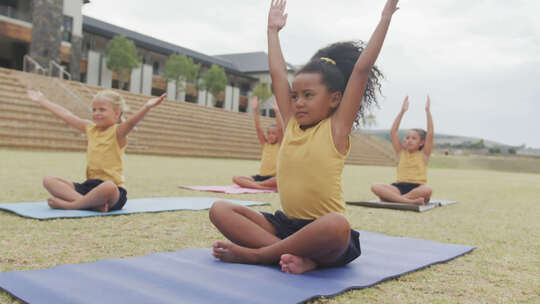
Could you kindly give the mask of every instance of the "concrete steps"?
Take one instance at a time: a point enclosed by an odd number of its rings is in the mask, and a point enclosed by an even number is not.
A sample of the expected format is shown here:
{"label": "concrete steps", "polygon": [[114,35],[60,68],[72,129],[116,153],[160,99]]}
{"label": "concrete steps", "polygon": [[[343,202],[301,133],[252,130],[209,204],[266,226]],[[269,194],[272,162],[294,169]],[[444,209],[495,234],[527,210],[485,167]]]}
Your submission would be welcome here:
{"label": "concrete steps", "polygon": [[[176,156],[251,159],[260,159],[261,147],[258,141],[252,115],[245,113],[237,113],[215,108],[206,107],[190,103],[167,100],[159,106],[151,110],[128,136],[127,153]],[[59,82],[51,78],[0,68],[0,147],[43,150],[82,151],[86,150],[86,137],[26,97],[26,86],[43,90],[52,101],[57,102],[82,117],[89,118],[91,101],[94,95],[104,88],[84,85],[77,82],[67,81]],[[395,165],[395,157],[391,149],[368,136],[353,134],[351,138],[351,151],[347,160],[347,164]],[[115,90],[123,96],[129,108],[125,116],[130,116],[146,103],[152,97]],[[264,130],[276,120],[271,118],[261,117],[261,122]],[[61,87],[69,87],[70,93]]]}

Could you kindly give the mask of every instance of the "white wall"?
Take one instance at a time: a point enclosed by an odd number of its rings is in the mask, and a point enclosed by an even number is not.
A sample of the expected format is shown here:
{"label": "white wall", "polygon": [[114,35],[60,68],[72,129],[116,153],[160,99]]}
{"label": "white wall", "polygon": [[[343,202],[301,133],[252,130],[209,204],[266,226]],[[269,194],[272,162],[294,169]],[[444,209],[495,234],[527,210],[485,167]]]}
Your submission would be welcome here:
{"label": "white wall", "polygon": [[82,10],[83,0],[63,0],[63,14],[69,16],[73,17],[73,29],[72,34],[76,36],[82,37],[82,22],[83,24]]}
{"label": "white wall", "polygon": [[101,55],[97,52],[90,50],[88,53],[87,77],[87,79],[86,83],[90,85],[98,86],[99,84],[99,73],[100,59]]}
{"label": "white wall", "polygon": [[206,96],[207,94],[205,90],[199,90],[198,95],[198,104],[204,106],[206,105]]}
{"label": "white wall", "polygon": [[129,91],[133,93],[140,94],[141,92],[141,79],[142,69],[139,67],[132,70],[130,78],[130,84]]}
{"label": "white wall", "polygon": [[101,79],[100,86],[101,86],[105,88],[111,88],[112,86],[112,80],[113,72],[107,68],[106,64],[106,60],[104,56],[101,56],[102,67],[101,68]]}
{"label": "white wall", "polygon": [[150,96],[151,95],[152,83],[152,79],[153,73],[152,66],[148,64],[144,64],[142,67],[142,85],[141,92],[142,94]]}
{"label": "white wall", "polygon": [[171,80],[167,82],[167,99],[172,100],[177,100],[176,97],[176,85],[174,80]]}
{"label": "white wall", "polygon": [[[235,109],[233,109],[233,102],[232,98],[233,88],[230,86],[226,86],[225,92],[225,96],[224,109],[228,110],[235,111]],[[237,108],[236,111],[238,111]]]}
{"label": "white wall", "polygon": [[233,111],[238,112],[239,106],[240,89],[236,87],[232,87],[232,107]]}

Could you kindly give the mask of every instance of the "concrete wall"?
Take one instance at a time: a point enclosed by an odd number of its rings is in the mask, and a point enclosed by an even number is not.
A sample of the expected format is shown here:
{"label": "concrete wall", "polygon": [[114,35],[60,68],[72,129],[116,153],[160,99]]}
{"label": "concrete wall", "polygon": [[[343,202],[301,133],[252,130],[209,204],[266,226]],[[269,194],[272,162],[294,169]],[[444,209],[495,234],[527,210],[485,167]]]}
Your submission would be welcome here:
{"label": "concrete wall", "polygon": [[141,92],[141,84],[142,70],[140,67],[132,70],[130,78],[130,82],[129,91],[133,93],[140,94]]}
{"label": "concrete wall", "polygon": [[207,92],[204,90],[200,90],[198,93],[198,104],[204,106],[206,106],[206,98]]}
{"label": "concrete wall", "polygon": [[148,64],[144,64],[143,66],[142,64],[142,81],[141,94],[147,95],[151,95],[152,85],[152,66]]}
{"label": "concrete wall", "polygon": [[73,17],[73,28],[72,35],[82,37],[82,26],[83,22],[82,11],[83,0],[63,0],[63,14],[69,16]]}
{"label": "concrete wall", "polygon": [[101,55],[101,77],[100,86],[104,87],[105,88],[112,88],[112,77],[113,72],[107,68],[105,56]]}
{"label": "concrete wall", "polygon": [[236,87],[232,87],[232,107],[233,111],[238,112],[239,106],[240,89]]}
{"label": "concrete wall", "polygon": [[90,50],[88,53],[88,59],[87,72],[86,83],[90,85],[98,86],[99,85],[100,73],[100,68],[101,54],[97,52]]}
{"label": "concrete wall", "polygon": [[233,109],[233,100],[232,95],[233,91],[233,87],[230,86],[226,86],[225,92],[225,96],[224,109],[234,111],[238,111],[238,109]]}
{"label": "concrete wall", "polygon": [[172,100],[177,100],[176,97],[176,86],[175,81],[171,81],[173,80],[167,82],[167,99]]}

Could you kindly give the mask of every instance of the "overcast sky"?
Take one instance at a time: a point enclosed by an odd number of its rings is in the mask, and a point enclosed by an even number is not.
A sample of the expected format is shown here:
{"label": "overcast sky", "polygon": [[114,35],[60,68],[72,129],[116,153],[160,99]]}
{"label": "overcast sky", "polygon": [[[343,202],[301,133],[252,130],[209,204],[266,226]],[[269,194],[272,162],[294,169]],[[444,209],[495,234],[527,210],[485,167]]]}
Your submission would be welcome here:
{"label": "overcast sky", "polygon": [[[400,9],[395,15],[377,64],[386,75],[379,109],[374,110],[379,129],[389,129],[404,97],[409,94],[410,107],[402,122],[402,128],[425,127],[425,114],[424,109],[426,94],[430,93],[436,133],[472,136],[514,145],[520,144],[540,148],[540,17],[540,0],[401,0]],[[267,51],[266,24],[270,0],[199,0],[195,1],[173,0],[93,0],[82,9],[86,15],[210,55],[259,51]],[[385,0],[289,0],[287,5],[288,21],[280,35],[285,58],[291,64],[304,64],[317,49],[333,42],[345,40],[367,40],[377,24]]]}

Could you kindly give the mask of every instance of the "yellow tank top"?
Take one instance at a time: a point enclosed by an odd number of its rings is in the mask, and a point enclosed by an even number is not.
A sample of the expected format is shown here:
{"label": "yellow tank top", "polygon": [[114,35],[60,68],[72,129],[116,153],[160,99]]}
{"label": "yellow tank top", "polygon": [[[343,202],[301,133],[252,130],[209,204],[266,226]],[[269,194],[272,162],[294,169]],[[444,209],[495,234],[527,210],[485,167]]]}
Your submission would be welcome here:
{"label": "yellow tank top", "polygon": [[404,182],[421,184],[425,184],[427,181],[427,167],[424,160],[422,152],[418,151],[411,153],[404,149],[401,153],[397,169],[397,182]]}
{"label": "yellow tank top", "polygon": [[259,175],[264,176],[275,176],[277,169],[277,159],[280,147],[280,142],[274,144],[266,143],[264,144],[263,148],[261,164]]}
{"label": "yellow tank top", "polygon": [[333,141],[330,118],[323,120],[316,125],[306,130],[301,129],[296,119],[291,118],[286,128],[278,160],[278,187],[282,206],[285,213],[288,217],[302,219],[315,219],[332,212],[344,213],[344,200],[341,179],[345,159],[349,152],[350,145],[347,149],[347,153],[344,155],[337,151]]}
{"label": "yellow tank top", "polygon": [[125,146],[120,148],[117,138],[116,132],[118,124],[116,124],[103,131],[98,130],[93,123],[86,128],[86,134],[88,139],[87,154],[87,166],[86,173],[87,179],[100,179],[104,181],[111,181],[120,187],[124,187],[123,166],[123,157]]}

